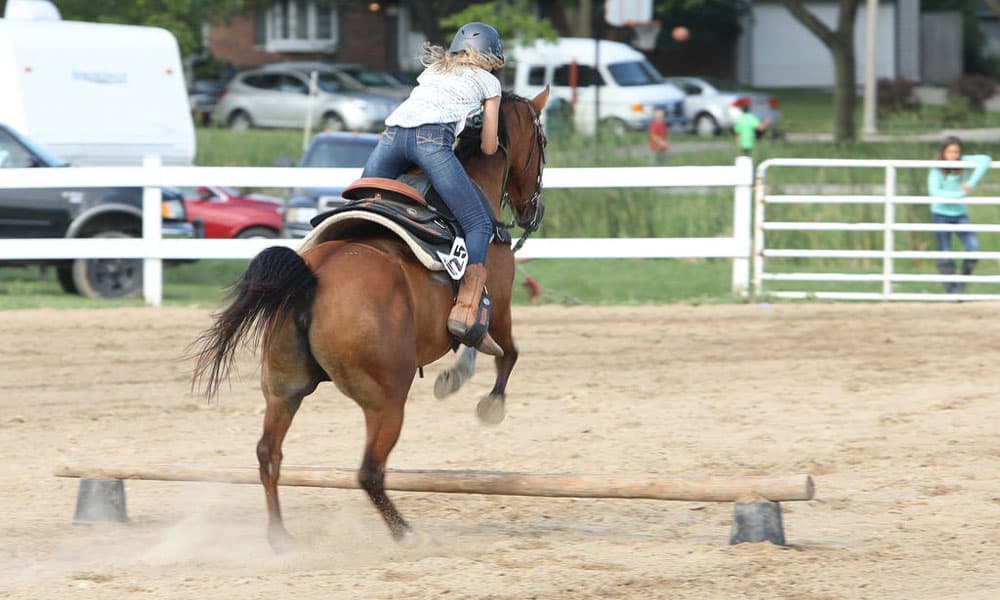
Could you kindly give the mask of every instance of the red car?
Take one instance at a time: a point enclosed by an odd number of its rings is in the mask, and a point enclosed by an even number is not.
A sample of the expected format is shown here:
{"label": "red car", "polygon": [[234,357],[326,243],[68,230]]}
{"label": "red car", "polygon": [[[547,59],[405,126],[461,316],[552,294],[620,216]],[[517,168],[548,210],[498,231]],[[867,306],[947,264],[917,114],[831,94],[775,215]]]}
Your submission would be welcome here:
{"label": "red car", "polygon": [[241,195],[235,190],[221,186],[181,187],[189,222],[199,218],[204,224],[204,238],[277,238],[280,234],[284,211],[282,199],[258,194]]}

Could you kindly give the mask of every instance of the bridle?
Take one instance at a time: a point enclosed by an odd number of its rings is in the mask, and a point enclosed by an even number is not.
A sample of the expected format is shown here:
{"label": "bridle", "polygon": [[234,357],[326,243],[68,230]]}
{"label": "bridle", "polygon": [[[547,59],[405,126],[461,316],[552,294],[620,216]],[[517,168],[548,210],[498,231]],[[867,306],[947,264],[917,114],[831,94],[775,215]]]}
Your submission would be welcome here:
{"label": "bridle", "polygon": [[[516,253],[523,245],[531,233],[537,230],[542,220],[544,213],[544,204],[541,199],[542,191],[542,174],[545,163],[545,149],[547,141],[539,115],[529,101],[523,101],[531,113],[533,122],[535,143],[532,144],[524,166],[518,175],[524,175],[533,164],[532,159],[537,149],[539,155],[537,176],[533,193],[523,204],[527,205],[532,217],[524,224],[516,223],[524,230],[511,250]],[[514,209],[507,187],[510,171],[510,156],[509,149],[501,144],[505,157],[505,169],[502,188],[503,192],[500,206],[506,205],[512,210],[512,222],[503,226],[511,229],[517,220],[518,211]]]}

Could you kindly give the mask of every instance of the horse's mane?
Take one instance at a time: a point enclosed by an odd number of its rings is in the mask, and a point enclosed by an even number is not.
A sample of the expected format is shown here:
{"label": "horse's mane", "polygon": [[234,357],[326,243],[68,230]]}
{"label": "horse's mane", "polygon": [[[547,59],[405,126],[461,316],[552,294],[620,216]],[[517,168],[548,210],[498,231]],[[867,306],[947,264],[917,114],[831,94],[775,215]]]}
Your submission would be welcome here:
{"label": "horse's mane", "polygon": [[[474,127],[468,124],[458,136],[458,141],[455,148],[455,153],[462,163],[477,155],[482,155],[481,146],[481,127]],[[504,146],[509,146],[509,138],[506,120],[502,109],[499,114],[498,129],[499,143]],[[501,95],[501,105],[506,102],[527,102],[527,99],[511,92],[504,91]]]}

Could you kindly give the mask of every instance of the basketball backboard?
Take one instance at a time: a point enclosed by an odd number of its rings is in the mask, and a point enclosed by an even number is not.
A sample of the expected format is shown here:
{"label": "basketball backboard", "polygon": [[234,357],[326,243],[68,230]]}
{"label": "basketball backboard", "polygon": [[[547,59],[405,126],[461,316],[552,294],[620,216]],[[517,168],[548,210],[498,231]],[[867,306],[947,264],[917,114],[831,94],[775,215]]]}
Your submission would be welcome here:
{"label": "basketball backboard", "polygon": [[636,23],[643,23],[651,21],[653,17],[653,0],[606,0],[605,5],[605,19],[608,24],[615,26],[627,26]]}

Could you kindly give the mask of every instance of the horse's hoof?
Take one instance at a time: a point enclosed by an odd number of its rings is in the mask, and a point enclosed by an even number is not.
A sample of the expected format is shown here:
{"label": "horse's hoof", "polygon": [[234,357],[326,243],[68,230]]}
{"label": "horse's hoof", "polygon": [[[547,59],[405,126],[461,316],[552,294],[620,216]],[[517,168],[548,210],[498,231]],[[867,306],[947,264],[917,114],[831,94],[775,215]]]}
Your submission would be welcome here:
{"label": "horse's hoof", "polygon": [[442,399],[456,392],[461,386],[463,382],[451,368],[440,373],[435,380],[434,389],[434,396],[438,399]]}
{"label": "horse's hoof", "polygon": [[413,549],[422,547],[428,545],[428,538],[423,534],[419,533],[408,527],[403,532],[398,535],[393,535],[394,541],[404,548]]}
{"label": "horse's hoof", "polygon": [[495,394],[489,394],[481,399],[477,405],[476,412],[478,418],[483,424],[490,425],[496,425],[502,422],[505,416],[505,399],[503,395]]}
{"label": "horse's hoof", "polygon": [[275,553],[279,554],[283,554],[293,549],[296,545],[295,538],[288,533],[283,527],[270,527],[268,530],[268,542]]}

